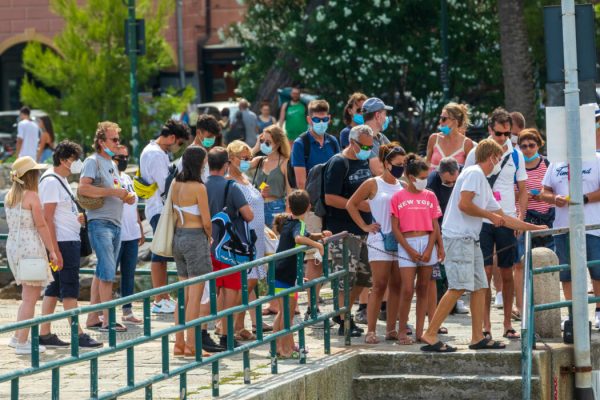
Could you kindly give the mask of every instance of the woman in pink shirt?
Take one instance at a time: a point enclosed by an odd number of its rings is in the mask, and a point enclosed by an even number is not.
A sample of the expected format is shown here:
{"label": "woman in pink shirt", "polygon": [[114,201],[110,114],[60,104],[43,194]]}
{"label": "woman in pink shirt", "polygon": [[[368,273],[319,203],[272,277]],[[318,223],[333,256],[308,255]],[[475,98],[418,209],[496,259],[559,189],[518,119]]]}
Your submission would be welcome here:
{"label": "woman in pink shirt", "polygon": [[419,341],[423,331],[424,321],[427,308],[427,292],[432,273],[433,266],[444,258],[444,253],[438,220],[442,213],[437,199],[434,193],[426,189],[429,167],[423,158],[411,153],[406,158],[405,176],[408,183],[407,187],[393,195],[391,202],[392,224],[392,231],[398,243],[398,263],[400,270],[402,282],[400,296],[399,319],[400,323],[398,341],[401,345],[414,343],[406,334],[406,324],[414,291],[415,277],[417,277],[416,290],[417,294],[416,313],[416,337]]}

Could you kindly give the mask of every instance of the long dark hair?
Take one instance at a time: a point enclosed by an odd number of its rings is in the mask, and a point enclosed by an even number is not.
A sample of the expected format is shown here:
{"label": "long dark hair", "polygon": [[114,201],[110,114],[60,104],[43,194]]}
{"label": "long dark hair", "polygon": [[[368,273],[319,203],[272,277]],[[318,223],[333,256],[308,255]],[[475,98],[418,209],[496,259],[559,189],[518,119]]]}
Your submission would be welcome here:
{"label": "long dark hair", "polygon": [[44,128],[44,129],[49,135],[51,139],[51,142],[54,143],[55,139],[55,132],[54,134],[53,126],[51,120],[48,116],[42,116],[40,117],[39,117],[43,124]]}
{"label": "long dark hair", "polygon": [[184,182],[193,181],[203,183],[201,178],[203,165],[207,154],[204,148],[197,146],[188,146],[182,156],[182,170],[176,177],[176,182]]}

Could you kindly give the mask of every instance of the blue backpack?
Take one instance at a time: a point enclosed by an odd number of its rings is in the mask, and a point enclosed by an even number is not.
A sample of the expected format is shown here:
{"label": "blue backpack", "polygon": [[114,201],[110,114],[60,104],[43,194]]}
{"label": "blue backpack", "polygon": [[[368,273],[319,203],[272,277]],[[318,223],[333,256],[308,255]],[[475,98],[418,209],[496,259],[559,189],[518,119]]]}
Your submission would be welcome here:
{"label": "blue backpack", "polygon": [[217,235],[214,246],[214,255],[215,259],[228,265],[237,265],[254,260],[255,254],[256,233],[248,227],[248,224],[244,221],[240,224],[234,224],[232,220],[242,219],[237,211],[232,217],[227,209],[227,202],[229,189],[233,181],[229,180],[226,184],[223,209],[212,217],[212,229]]}

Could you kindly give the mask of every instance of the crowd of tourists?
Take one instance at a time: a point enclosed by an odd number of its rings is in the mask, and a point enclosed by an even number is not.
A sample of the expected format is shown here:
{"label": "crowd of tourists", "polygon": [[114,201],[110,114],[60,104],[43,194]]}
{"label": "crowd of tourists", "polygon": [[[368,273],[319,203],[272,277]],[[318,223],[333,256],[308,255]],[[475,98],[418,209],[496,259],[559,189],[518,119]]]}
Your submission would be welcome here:
{"label": "crowd of tourists", "polygon": [[[91,291],[91,305],[113,299],[113,283],[120,268],[120,296],[133,294],[139,244],[145,239],[137,204],[141,197],[145,203],[144,215],[154,232],[151,271],[153,288],[167,285],[167,263],[174,262],[179,280],[190,279],[302,245],[312,248],[304,254],[305,280],[310,281],[323,275],[324,241],[331,235],[348,232],[350,306],[359,305],[346,333],[343,314],[335,317],[339,335],[362,336],[368,345],[381,342],[375,330],[378,318],[386,323],[384,339],[403,345],[423,343],[422,351],[449,352],[457,350],[438,338],[449,331],[442,325],[449,313],[472,313],[471,349],[503,349],[505,344],[491,337],[492,281],[503,302],[503,337],[512,341],[520,338],[511,321],[520,319],[523,278],[521,260],[524,250],[523,231],[568,226],[568,165],[549,162],[541,153],[545,143],[539,131],[527,127],[522,114],[498,108],[488,113],[488,138],[476,143],[465,135],[470,124],[468,106],[450,102],[440,111],[438,131],[429,137],[425,157],[409,152],[386,136],[393,109],[378,98],[352,93],[342,113],[347,126],[337,135],[331,134],[331,108],[325,99],[303,104],[296,88],[277,121],[265,105],[256,128],[235,133],[250,104],[240,100],[240,111],[231,123],[201,114],[193,132],[185,123],[170,119],[143,149],[134,178],[124,173],[129,161],[128,148],[120,143],[120,128],[115,122],[99,122],[94,139],[94,153],[81,161],[84,155],[78,144],[65,140],[54,146],[51,168],[23,155],[12,164],[12,186],[4,200],[9,230],[7,257],[17,283],[24,288],[17,320],[30,319],[43,289],[42,315],[53,313],[59,299],[66,310],[78,307],[80,258],[94,252],[97,260]],[[246,329],[245,312],[235,316],[231,330],[226,317],[217,323],[214,334],[203,325],[201,345],[196,343],[193,329],[176,334],[174,356],[193,357],[198,350],[211,354],[256,338],[256,315],[249,311],[252,329]],[[600,159],[584,162],[583,177],[586,224],[600,223]],[[185,288],[185,320],[189,321],[210,314],[210,286],[202,283]],[[218,311],[241,304],[242,277],[238,271],[216,279]],[[297,259],[292,256],[275,262],[275,294],[297,285]],[[103,346],[85,332],[91,329],[109,330],[108,312],[90,313],[78,338],[80,348]],[[554,248],[562,264],[568,262],[568,242],[565,235],[538,238],[533,245]],[[275,314],[273,326],[263,322],[263,332],[282,330],[285,325],[282,298],[263,308],[263,314]],[[167,292],[155,297],[151,309],[153,313],[173,314],[178,305]],[[277,352],[282,359],[301,356],[292,334],[277,340]],[[45,324],[40,329],[40,349],[69,346]],[[32,351],[27,328],[17,332],[9,344],[21,355]],[[143,323],[128,303],[114,329],[124,333],[129,325]],[[344,268],[341,242],[332,241],[328,253],[332,272]],[[259,281],[268,276],[264,265],[247,271],[250,300]],[[600,259],[597,230],[587,234],[588,260]],[[566,298],[571,298],[570,274],[562,271],[560,277]],[[297,292],[289,297],[289,318],[299,313]],[[600,268],[590,271],[595,294],[600,295]],[[79,174],[77,194],[72,192],[68,177]],[[408,321],[414,295],[417,299],[414,326]],[[461,300],[464,293],[470,292],[470,308]],[[600,325],[600,307],[596,310],[596,326]],[[345,285],[339,286],[341,307]],[[303,317],[310,319],[310,304]]]}

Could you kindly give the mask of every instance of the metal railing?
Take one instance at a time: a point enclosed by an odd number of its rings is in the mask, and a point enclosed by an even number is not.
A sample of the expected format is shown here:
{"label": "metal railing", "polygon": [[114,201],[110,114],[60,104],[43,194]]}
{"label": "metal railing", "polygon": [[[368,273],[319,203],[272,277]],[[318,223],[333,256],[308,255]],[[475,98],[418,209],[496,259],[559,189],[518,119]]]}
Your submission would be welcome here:
{"label": "metal railing", "polygon": [[[86,306],[11,324],[0,327],[0,334],[31,327],[31,367],[14,370],[0,376],[0,383],[11,381],[11,400],[19,399],[19,379],[46,371],[52,371],[52,400],[60,400],[60,367],[83,362],[90,362],[90,399],[113,399],[144,388],[146,399],[152,399],[152,388],[154,384],[179,376],[181,399],[187,399],[187,372],[208,364],[212,364],[212,396],[219,396],[219,360],[239,353],[243,355],[244,384],[250,384],[250,350],[266,343],[270,344],[271,373],[278,373],[276,339],[298,331],[300,352],[299,363],[306,364],[305,337],[305,328],[322,322],[324,327],[324,353],[330,355],[330,317],[345,313],[345,345],[350,346],[349,281],[347,233],[343,232],[325,240],[323,263],[323,276],[304,283],[303,254],[310,247],[302,246],[257,260],[223,270],[100,304]],[[71,350],[69,357],[41,363],[39,349],[39,324],[70,318]],[[80,315],[100,311],[108,309],[108,347],[97,350],[81,353],[78,344],[78,324]],[[98,358],[122,351],[126,352],[127,385],[119,388],[111,387],[112,391],[101,391],[99,379]],[[143,301],[143,336],[118,342],[116,329],[116,307],[136,301]],[[170,291],[177,291],[178,306],[176,310],[179,322],[170,327],[153,332],[151,328],[151,297]],[[142,380],[135,379],[135,346],[155,340],[161,340],[161,372]],[[195,360],[172,369],[169,363],[169,335],[194,328],[196,347]],[[210,286],[210,314],[190,321],[185,321],[185,287],[208,281]],[[217,311],[216,278],[241,271],[242,293],[242,304],[222,311]],[[202,345],[201,324],[227,317],[227,350],[207,357],[202,356]],[[234,314],[255,308],[256,312],[256,339],[234,348]],[[275,294],[275,261],[294,255],[297,257],[297,281],[295,286]],[[278,298],[283,298],[283,330],[264,336],[261,305]],[[248,294],[248,269],[268,264],[268,295],[250,302]],[[309,289],[310,301],[310,318],[306,321],[290,325],[289,316],[289,295]],[[331,282],[333,293],[333,311],[317,314],[317,303],[316,286]],[[335,241],[343,241],[343,270],[331,272],[328,260],[329,245]],[[340,307],[338,302],[341,280],[343,280],[344,305]]]}
{"label": "metal railing", "polygon": [[[554,272],[566,271],[570,269],[570,264],[562,264],[533,269],[532,266],[532,247],[531,238],[550,235],[569,234],[569,228],[561,228],[557,229],[552,229],[536,231],[525,231],[525,250],[524,254],[525,258],[523,274],[524,274],[524,285],[521,330],[521,348],[522,354],[521,358],[522,380],[522,400],[531,400],[532,355],[532,352],[536,345],[535,332],[535,323],[534,312],[565,308],[569,308],[569,314],[571,314],[572,300],[567,300],[550,303],[534,305],[533,280],[535,275]],[[587,261],[587,267],[600,266],[600,260]],[[588,296],[588,304],[593,303],[600,302],[600,297]],[[585,227],[586,231],[600,229],[600,225],[589,225]],[[568,252],[569,246],[566,247]]]}

